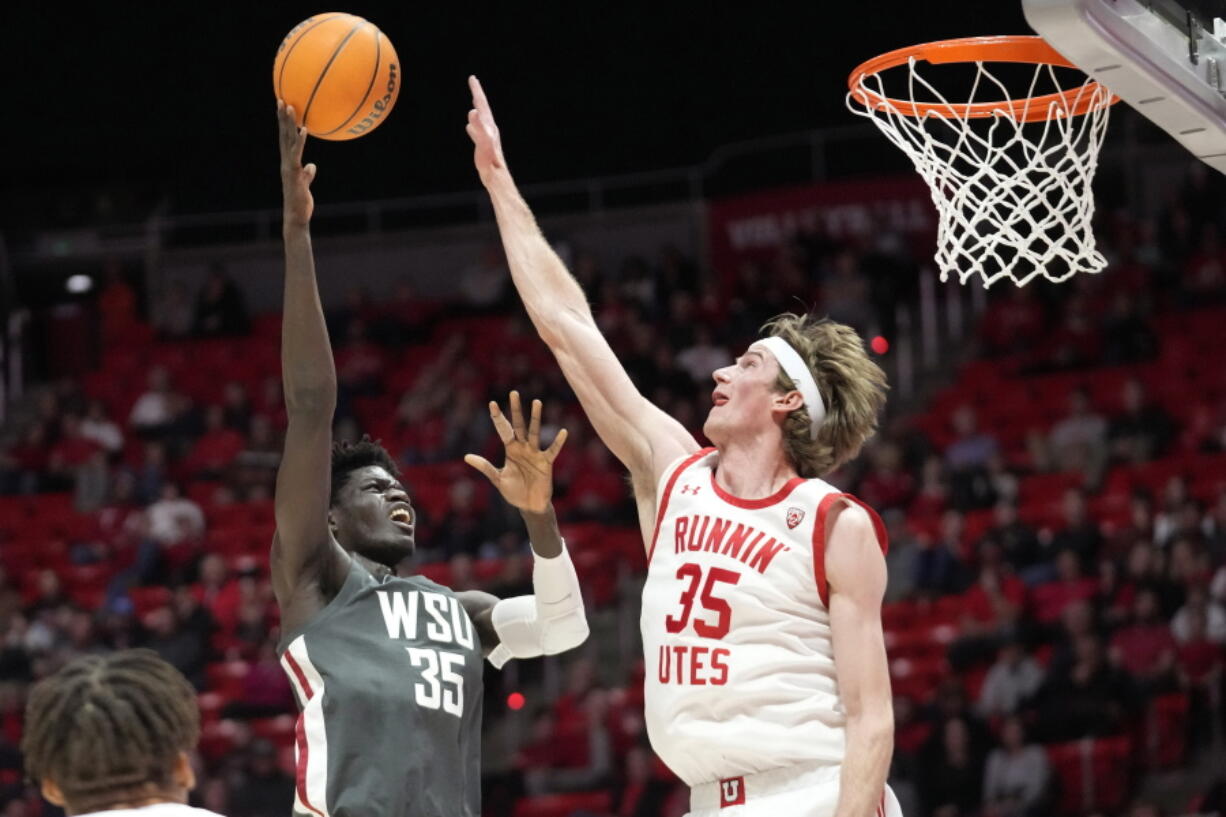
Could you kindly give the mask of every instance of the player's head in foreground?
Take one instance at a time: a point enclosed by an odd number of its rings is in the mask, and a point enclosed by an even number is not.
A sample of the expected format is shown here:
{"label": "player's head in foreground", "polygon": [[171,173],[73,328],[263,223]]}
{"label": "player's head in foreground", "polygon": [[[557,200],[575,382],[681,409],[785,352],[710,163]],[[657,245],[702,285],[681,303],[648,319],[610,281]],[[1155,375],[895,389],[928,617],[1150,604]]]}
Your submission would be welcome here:
{"label": "player's head in foreground", "polygon": [[714,371],[713,406],[704,425],[704,433],[718,448],[762,439],[777,440],[784,456],[800,477],[821,477],[857,455],[865,441],[874,433],[887,388],[884,372],[869,357],[858,334],[848,326],[825,319],[784,313],[763,326],[764,337],[752,343],[734,364]]}
{"label": "player's head in foreground", "polygon": [[165,802],[184,803],[196,782],[188,754],[196,745],[199,735],[199,712],[195,690],[178,670],[149,650],[125,650],[104,655],[80,657],[34,687],[28,700],[22,745],[27,773],[40,787],[45,798],[71,815]]}
{"label": "player's head in foreground", "polygon": [[353,443],[339,442],[333,445],[329,523],[336,540],[346,551],[360,555],[378,564],[393,567],[415,551],[415,514],[406,491],[400,482],[400,471],[391,455],[377,442],[364,435],[360,441]]}

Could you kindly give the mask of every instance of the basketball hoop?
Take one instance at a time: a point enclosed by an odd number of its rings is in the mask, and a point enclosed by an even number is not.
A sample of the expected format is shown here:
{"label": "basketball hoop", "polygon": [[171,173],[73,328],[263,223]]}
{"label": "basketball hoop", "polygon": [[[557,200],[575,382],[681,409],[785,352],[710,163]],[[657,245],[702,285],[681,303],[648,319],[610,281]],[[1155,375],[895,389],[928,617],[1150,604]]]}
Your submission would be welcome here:
{"label": "basketball hoop", "polygon": [[[944,282],[954,273],[962,283],[978,274],[986,287],[1005,276],[1020,286],[1040,275],[1058,283],[1079,272],[1098,273],[1107,263],[1095,246],[1091,223],[1094,205],[1091,186],[1111,106],[1117,99],[1107,89],[1083,75],[1078,85],[1065,89],[1056,69],[1077,69],[1037,35],[954,39],[895,50],[863,63],[850,74],[847,104],[853,113],[870,118],[885,135],[906,154],[930,187],[939,216],[936,262]],[[975,70],[965,102],[951,102],[919,73],[919,64],[973,64]],[[988,62],[1033,65],[1024,96],[1014,97],[1003,80],[988,70]],[[905,98],[887,96],[883,73],[906,65]],[[984,101],[985,94],[1002,98]]]}

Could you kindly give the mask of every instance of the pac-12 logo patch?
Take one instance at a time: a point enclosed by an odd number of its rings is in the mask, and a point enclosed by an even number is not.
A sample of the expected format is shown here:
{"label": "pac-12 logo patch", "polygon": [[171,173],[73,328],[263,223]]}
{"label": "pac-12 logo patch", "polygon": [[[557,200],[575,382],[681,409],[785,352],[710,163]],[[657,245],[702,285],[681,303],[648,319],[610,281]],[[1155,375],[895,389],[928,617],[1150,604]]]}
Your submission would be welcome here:
{"label": "pac-12 logo patch", "polygon": [[734,777],[736,778],[722,779],[720,782],[720,792],[721,798],[720,809],[745,803],[744,781],[743,777]]}
{"label": "pac-12 logo patch", "polygon": [[795,507],[791,507],[787,509],[786,518],[786,522],[789,529],[794,529],[799,525],[805,516],[805,512],[801,509]]}

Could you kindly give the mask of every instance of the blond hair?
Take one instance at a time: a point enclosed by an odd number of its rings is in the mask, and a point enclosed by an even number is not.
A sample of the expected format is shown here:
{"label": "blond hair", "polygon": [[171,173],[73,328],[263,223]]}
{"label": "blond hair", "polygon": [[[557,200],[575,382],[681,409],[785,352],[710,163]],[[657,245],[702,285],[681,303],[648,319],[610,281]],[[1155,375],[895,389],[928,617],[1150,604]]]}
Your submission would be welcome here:
{"label": "blond hair", "polygon": [[[788,342],[804,360],[814,377],[826,407],[826,413],[815,438],[811,438],[809,417],[804,406],[789,413],[783,425],[785,455],[801,477],[810,478],[824,476],[856,456],[875,431],[888,386],[883,370],[870,359],[858,334],[850,327],[830,320],[785,313],[770,320],[761,328],[765,336],[777,336]],[[782,393],[797,389],[794,383],[781,368],[775,386]]]}

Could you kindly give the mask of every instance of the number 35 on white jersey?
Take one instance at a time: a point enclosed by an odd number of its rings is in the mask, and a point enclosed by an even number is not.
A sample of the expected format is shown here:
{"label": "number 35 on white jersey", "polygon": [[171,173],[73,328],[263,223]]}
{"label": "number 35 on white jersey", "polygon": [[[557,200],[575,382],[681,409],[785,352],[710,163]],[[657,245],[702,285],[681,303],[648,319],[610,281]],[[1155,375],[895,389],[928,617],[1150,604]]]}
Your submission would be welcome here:
{"label": "number 35 on white jersey", "polygon": [[[819,479],[793,479],[771,497],[746,501],[723,492],[714,479],[719,453],[707,448],[668,468],[657,491],[658,512],[643,597],[641,626],[646,662],[646,723],[654,751],[689,786],[799,764],[842,762],[845,718],[836,683],[824,566],[826,516],[841,501],[859,502]],[[868,509],[883,548],[887,548],[884,527],[875,513]]]}

